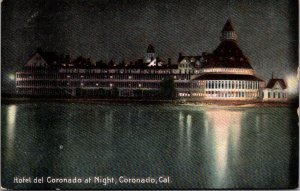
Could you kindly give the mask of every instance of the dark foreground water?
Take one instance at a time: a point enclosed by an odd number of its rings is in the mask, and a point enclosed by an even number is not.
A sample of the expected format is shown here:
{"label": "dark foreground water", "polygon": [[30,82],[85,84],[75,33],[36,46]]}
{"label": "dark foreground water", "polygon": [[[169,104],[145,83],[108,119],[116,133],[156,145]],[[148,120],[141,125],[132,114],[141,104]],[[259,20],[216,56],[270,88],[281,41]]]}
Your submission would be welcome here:
{"label": "dark foreground water", "polygon": [[[2,187],[21,189],[115,189],[125,188],[164,189],[243,188],[287,188],[297,186],[298,160],[298,119],[295,109],[283,108],[206,108],[198,106],[128,105],[65,104],[57,103],[31,103],[33,104],[1,105],[2,171]],[[76,178],[87,182],[83,183],[53,183],[53,178]],[[150,176],[155,183],[125,183],[123,177],[148,180]],[[30,183],[16,183],[16,178],[29,178]],[[103,180],[107,177],[115,180],[110,184],[104,185]],[[34,183],[35,176],[42,180],[38,183]]]}

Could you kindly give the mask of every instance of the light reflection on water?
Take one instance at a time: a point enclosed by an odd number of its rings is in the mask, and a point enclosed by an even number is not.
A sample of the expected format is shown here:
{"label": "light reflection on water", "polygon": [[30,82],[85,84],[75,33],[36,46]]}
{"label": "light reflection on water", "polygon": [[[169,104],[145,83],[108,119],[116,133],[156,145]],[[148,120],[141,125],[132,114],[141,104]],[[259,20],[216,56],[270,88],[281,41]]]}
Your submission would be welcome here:
{"label": "light reflection on water", "polygon": [[[173,179],[173,183],[166,185],[124,185],[108,188],[154,188],[186,189],[247,188],[275,188],[288,186],[291,140],[290,130],[295,127],[291,120],[295,117],[292,111],[286,108],[265,108],[261,109],[253,108],[220,109],[179,106],[143,106],[113,105],[109,106],[72,104],[40,104],[34,107],[27,105],[12,105],[2,106],[2,135],[3,140],[2,145],[5,156],[2,161],[6,164],[2,176],[6,184],[11,184],[12,177],[22,172],[14,166],[23,166],[22,175],[41,176],[115,176],[154,176],[167,175]],[[97,184],[86,185],[60,185],[60,188],[71,189],[77,188],[86,189],[106,189]],[[52,189],[54,185],[32,185],[37,189]],[[13,185],[17,189],[27,189],[26,185]],[[37,154],[40,159],[38,164],[30,162],[36,160]],[[58,149],[57,145],[64,145],[63,149]]]}
{"label": "light reflection on water", "polygon": [[231,154],[231,159],[228,158],[229,148],[230,141],[232,141],[234,145],[230,145],[235,152],[238,152],[238,148],[240,135],[240,131],[243,114],[241,111],[219,110],[212,110],[206,112],[205,123],[206,124],[210,123],[210,126],[206,128],[211,128],[214,133],[212,138],[214,141],[212,146],[214,151],[215,163],[215,172],[218,174],[215,180],[217,188],[222,188],[226,187],[226,180],[225,178],[227,174],[227,161],[236,158],[235,154]]}
{"label": "light reflection on water", "polygon": [[9,148],[8,150],[7,157],[10,159],[12,157],[13,153],[13,149],[12,149],[14,145],[13,146],[15,139],[15,132],[16,124],[17,110],[17,106],[15,105],[9,105],[7,109],[7,139],[7,147]]}

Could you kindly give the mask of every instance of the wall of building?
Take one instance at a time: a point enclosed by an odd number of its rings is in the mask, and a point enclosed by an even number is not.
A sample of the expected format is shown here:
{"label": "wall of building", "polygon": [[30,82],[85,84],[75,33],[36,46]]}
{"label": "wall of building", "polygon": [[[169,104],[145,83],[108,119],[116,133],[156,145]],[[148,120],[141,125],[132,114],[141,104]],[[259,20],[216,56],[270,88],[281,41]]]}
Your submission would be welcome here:
{"label": "wall of building", "polygon": [[287,91],[284,89],[264,89],[263,92],[263,96],[262,94],[263,100],[264,101],[286,101],[288,98]]}

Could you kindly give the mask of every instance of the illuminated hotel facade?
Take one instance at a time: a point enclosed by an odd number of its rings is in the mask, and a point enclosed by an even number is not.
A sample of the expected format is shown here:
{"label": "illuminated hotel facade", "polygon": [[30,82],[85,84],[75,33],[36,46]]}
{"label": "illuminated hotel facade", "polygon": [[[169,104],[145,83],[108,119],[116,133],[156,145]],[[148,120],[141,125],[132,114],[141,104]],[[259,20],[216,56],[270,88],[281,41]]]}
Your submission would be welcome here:
{"label": "illuminated hotel facade", "polygon": [[224,26],[221,34],[219,46],[211,53],[204,52],[200,55],[190,56],[185,56],[180,53],[176,64],[172,64],[170,59],[165,61],[158,57],[152,45],[149,45],[144,59],[140,59],[134,63],[124,62],[117,64],[112,61],[105,63],[101,61],[97,62],[81,57],[72,60],[70,56],[57,56],[53,53],[45,52],[38,50],[34,53],[26,63],[21,71],[16,72],[16,83],[17,93],[23,95],[54,96],[89,97],[98,97],[105,94],[105,92],[112,92],[119,97],[150,97],[156,96],[161,84],[162,80],[169,78],[173,79],[178,97],[208,100],[261,100],[265,81],[255,76],[255,71],[250,64],[248,59],[237,45],[237,35],[229,19]]}

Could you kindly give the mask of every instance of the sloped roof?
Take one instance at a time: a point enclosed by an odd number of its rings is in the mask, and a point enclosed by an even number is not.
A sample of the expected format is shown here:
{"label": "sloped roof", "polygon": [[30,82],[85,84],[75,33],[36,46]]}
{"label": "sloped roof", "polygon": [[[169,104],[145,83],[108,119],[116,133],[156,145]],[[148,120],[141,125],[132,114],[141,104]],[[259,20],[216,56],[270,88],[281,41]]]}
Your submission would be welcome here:
{"label": "sloped roof", "polygon": [[155,51],[153,45],[149,44],[147,49],[147,53],[155,53]]}
{"label": "sloped roof", "polygon": [[263,81],[263,80],[253,75],[244,75],[228,74],[205,74],[193,79],[196,80],[238,80],[255,81]]}
{"label": "sloped roof", "polygon": [[243,53],[235,41],[222,41],[216,49],[211,54],[207,54],[203,55],[205,62],[205,63],[202,68],[238,68],[253,69],[248,60],[248,59]]}
{"label": "sloped roof", "polygon": [[228,19],[225,24],[222,30],[222,32],[225,31],[234,31],[232,24],[230,19]]}
{"label": "sloped roof", "polygon": [[[184,59],[186,59],[190,62],[193,62],[200,61],[201,56],[197,55],[198,56],[185,56],[181,55],[180,57],[179,55],[178,62],[180,62]],[[195,59],[194,60],[194,61],[191,60]]]}
{"label": "sloped roof", "polygon": [[55,62],[57,63],[59,60],[59,56],[54,52],[46,52],[41,50],[43,49],[39,48],[38,48],[35,53],[39,53],[43,59],[48,63],[46,64],[50,64],[50,65],[54,63]]}
{"label": "sloped roof", "polygon": [[277,81],[279,83],[282,89],[286,89],[287,87],[287,86],[284,80],[282,79],[271,79],[268,83],[266,87],[267,88],[268,88],[272,89],[276,83]]}
{"label": "sloped roof", "polygon": [[25,64],[26,65],[33,57],[37,55],[37,54],[41,56],[44,61],[45,61],[47,65],[54,65],[59,63],[59,56],[54,52],[46,52],[41,49],[42,48],[37,48],[37,50],[33,53],[31,55],[27,60]]}

